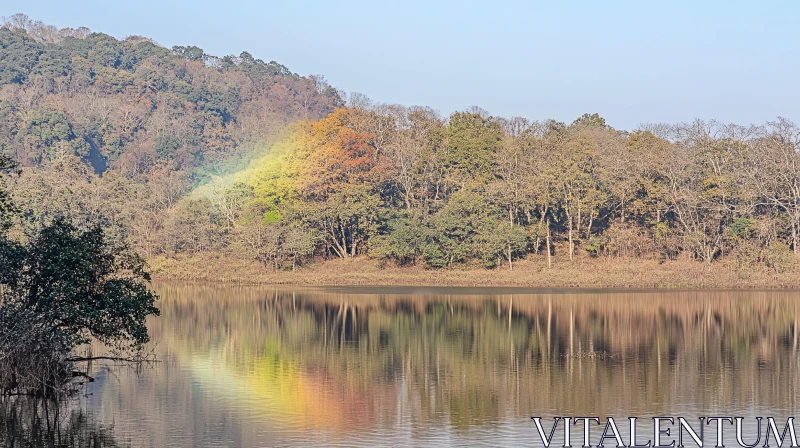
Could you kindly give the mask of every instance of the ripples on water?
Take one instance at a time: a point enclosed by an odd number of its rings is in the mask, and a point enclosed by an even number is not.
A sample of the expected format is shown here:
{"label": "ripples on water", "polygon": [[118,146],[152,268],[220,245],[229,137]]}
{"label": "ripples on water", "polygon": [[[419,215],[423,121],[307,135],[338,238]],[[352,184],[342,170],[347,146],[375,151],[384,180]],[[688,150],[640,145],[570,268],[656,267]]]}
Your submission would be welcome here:
{"label": "ripples on water", "polygon": [[[95,381],[49,425],[74,438],[43,445],[82,446],[91,436],[95,446],[211,447],[246,446],[542,446],[529,416],[642,416],[762,415],[786,418],[797,410],[799,293],[791,292],[580,292],[539,294],[519,291],[442,289],[419,292],[380,288],[320,290],[159,285],[161,316],[149,324],[160,362],[142,372],[94,366]],[[40,404],[19,400],[1,406],[5,446],[45,433]]]}

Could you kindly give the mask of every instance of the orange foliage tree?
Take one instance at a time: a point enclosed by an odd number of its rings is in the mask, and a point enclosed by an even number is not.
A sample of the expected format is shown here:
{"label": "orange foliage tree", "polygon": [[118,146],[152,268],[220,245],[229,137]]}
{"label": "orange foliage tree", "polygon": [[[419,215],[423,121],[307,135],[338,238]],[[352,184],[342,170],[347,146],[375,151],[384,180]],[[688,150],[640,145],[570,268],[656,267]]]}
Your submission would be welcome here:
{"label": "orange foliage tree", "polygon": [[301,193],[301,201],[293,207],[296,214],[304,224],[315,231],[325,247],[325,251],[340,257],[352,257],[366,250],[366,242],[369,236],[376,233],[383,204],[380,193],[390,176],[391,165],[382,159],[376,149],[372,134],[357,132],[348,126],[350,110],[340,108],[328,117],[306,125],[306,153],[295,162],[304,165],[298,180],[298,189]]}

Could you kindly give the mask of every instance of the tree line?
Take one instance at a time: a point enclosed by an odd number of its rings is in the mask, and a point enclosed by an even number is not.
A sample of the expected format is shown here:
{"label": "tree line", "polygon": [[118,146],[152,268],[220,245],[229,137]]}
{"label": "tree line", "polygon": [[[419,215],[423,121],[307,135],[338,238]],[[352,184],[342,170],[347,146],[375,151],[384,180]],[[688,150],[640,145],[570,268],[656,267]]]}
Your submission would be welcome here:
{"label": "tree line", "polygon": [[[257,161],[249,174],[227,189],[216,204],[222,212],[232,208],[235,219],[222,225],[241,232],[264,259],[294,259],[298,251],[346,258],[363,254],[400,264],[422,263],[434,269],[479,259],[488,267],[505,264],[512,269],[514,260],[533,254],[543,255],[551,264],[553,256],[629,257],[668,260],[684,257],[709,264],[726,257],[742,268],[760,266],[783,270],[798,252],[800,221],[800,134],[796,125],[784,119],[748,127],[701,121],[671,125],[646,125],[632,132],[615,130],[596,114],[585,114],[569,124],[550,120],[541,122],[493,117],[478,109],[440,117],[429,109],[367,104],[361,102],[302,128],[293,148],[280,160]],[[296,233],[301,230],[309,241],[298,249]]]}
{"label": "tree line", "polygon": [[800,171],[797,126],[785,118],[752,127],[697,120],[689,123],[643,125],[632,131],[614,130],[599,114],[585,114],[570,123],[495,117],[477,107],[443,116],[428,108],[375,104],[359,94],[347,97],[317,77],[301,77],[275,62],[265,63],[247,54],[217,58],[194,46],[164,48],[139,35],[120,40],[83,29],[58,30],[17,15],[0,28],[0,151],[22,162],[23,174],[11,179],[12,194],[26,218],[18,227],[39,228],[58,216],[80,223],[102,222],[109,235],[146,256],[227,252],[260,260],[268,269],[288,269],[315,259],[368,256],[385,263],[443,268],[465,263],[513,267],[516,260],[537,255],[548,263],[580,257],[635,258],[661,260],[690,259],[710,264],[724,259],[742,269],[785,269],[800,252]]}

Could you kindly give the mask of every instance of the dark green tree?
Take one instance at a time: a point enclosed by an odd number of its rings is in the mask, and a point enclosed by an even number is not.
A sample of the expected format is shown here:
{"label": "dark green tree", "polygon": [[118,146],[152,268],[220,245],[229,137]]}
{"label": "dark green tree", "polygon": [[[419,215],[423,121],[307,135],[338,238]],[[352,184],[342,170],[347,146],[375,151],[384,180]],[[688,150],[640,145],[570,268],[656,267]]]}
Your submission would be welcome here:
{"label": "dark green tree", "polygon": [[0,156],[0,390],[54,394],[71,376],[71,358],[76,347],[94,339],[120,350],[134,349],[149,341],[145,318],[160,314],[154,304],[157,297],[149,288],[150,279],[143,260],[124,245],[111,243],[99,225],[84,231],[61,219],[57,219],[29,238],[26,244],[9,238],[8,231],[15,210],[5,186],[5,178],[15,165],[7,158]]}

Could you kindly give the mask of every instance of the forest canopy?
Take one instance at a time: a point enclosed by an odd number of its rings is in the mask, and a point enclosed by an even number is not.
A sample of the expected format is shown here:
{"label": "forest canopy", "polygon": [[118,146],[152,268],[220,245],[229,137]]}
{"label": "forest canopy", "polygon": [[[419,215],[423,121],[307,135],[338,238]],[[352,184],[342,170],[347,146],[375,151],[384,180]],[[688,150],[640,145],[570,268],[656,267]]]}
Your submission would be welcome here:
{"label": "forest canopy", "polygon": [[794,123],[781,118],[759,125],[744,126],[699,120],[675,124],[648,124],[629,131],[612,128],[599,114],[585,114],[571,122],[495,117],[478,107],[444,116],[428,108],[377,104],[357,94],[347,98],[319,76],[299,76],[276,62],[266,63],[245,52],[237,56],[214,57],[195,46],[162,47],[148,38],[134,36],[121,40],[83,28],[59,30],[17,14],[0,27],[0,153],[20,161],[23,173],[12,180],[11,193],[30,223],[16,226],[42,226],[61,216],[79,223],[102,222],[111,235],[147,257],[216,252],[251,258],[276,271],[318,259],[368,256],[382,263],[447,268],[463,262],[511,268],[522,257],[625,257],[665,261],[683,258],[705,263],[726,260],[741,268],[784,270],[800,253],[800,131]]}

